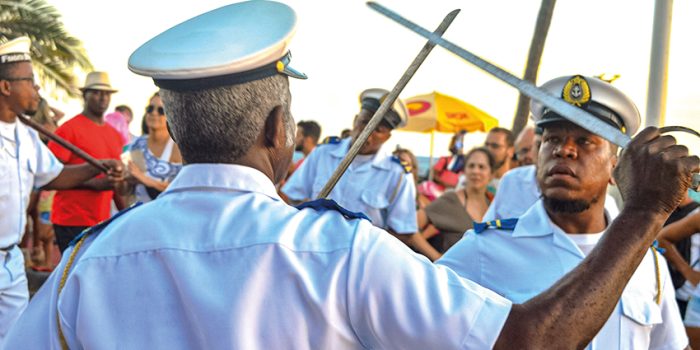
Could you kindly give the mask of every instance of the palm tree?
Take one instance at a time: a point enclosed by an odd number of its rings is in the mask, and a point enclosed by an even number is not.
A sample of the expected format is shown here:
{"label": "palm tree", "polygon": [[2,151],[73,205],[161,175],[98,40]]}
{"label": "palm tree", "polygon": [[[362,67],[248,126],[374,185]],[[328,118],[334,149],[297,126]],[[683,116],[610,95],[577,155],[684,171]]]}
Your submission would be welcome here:
{"label": "palm tree", "polygon": [[[523,79],[531,82],[536,83],[538,71],[545,43],[552,17],[556,0],[542,0],[537,19],[534,33],[532,39],[528,55],[525,72]],[[520,94],[512,128],[512,132],[516,135],[526,126],[529,113],[529,106],[530,98],[522,94]]]}
{"label": "palm tree", "polygon": [[65,29],[58,11],[44,0],[0,0],[0,42],[5,42],[20,36],[27,36],[32,40],[31,54],[34,67],[43,86],[51,91],[62,91],[71,96],[79,95],[73,84],[75,78],[73,71],[76,66],[84,70],[91,70],[92,66],[80,40],[70,35]]}

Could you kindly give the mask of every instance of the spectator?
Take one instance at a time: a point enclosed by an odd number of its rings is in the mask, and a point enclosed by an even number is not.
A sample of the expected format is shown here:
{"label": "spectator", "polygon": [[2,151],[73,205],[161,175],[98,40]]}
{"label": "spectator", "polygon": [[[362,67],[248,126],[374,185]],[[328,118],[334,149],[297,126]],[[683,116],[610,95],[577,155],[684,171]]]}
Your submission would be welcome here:
{"label": "spectator", "polygon": [[482,147],[473,149],[465,156],[465,167],[466,181],[465,186],[457,190],[448,191],[417,213],[417,219],[420,232],[438,252],[443,253],[463,237],[463,233],[472,228],[474,220],[480,223],[493,197],[486,189],[493,175],[495,161],[488,149]]}
{"label": "spectator", "polygon": [[340,138],[343,139],[347,138],[351,136],[351,130],[349,129],[344,129],[341,131]]}
{"label": "spectator", "polygon": [[514,153],[514,137],[512,132],[506,128],[496,127],[491,129],[487,135],[484,145],[490,150],[496,162],[494,177],[490,185],[491,186],[490,190],[494,193],[498,188],[498,183],[505,173],[512,168],[511,160],[512,160]]}
{"label": "spectator", "polygon": [[130,132],[129,126],[133,120],[133,113],[130,107],[126,105],[120,105],[116,107],[115,108],[115,112],[119,112],[120,113],[124,116],[127,126],[127,130],[129,134],[129,138],[128,143],[131,143],[137,136],[134,134]]}
{"label": "spectator", "polygon": [[298,168],[306,157],[310,154],[317,145],[319,141],[321,133],[321,127],[316,121],[300,121],[297,125],[297,131],[295,141],[295,151],[303,153],[304,157],[295,164],[294,169]]}
{"label": "spectator", "polygon": [[[53,254],[55,237],[52,224],[50,220],[51,207],[56,190],[38,190],[33,191],[28,209],[29,214],[33,223],[31,226],[32,244],[30,256],[33,267],[40,269],[51,269],[51,264],[54,260]],[[49,105],[45,99],[41,97],[38,107],[37,112],[32,115],[31,119],[42,125],[45,129],[54,133],[58,126],[56,122],[64,116],[63,112]],[[38,134],[44,144],[48,143],[49,139],[42,134]]]}
{"label": "spectator", "polygon": [[135,199],[141,202],[148,202],[156,198],[160,193],[164,191],[182,168],[182,158],[178,147],[170,136],[166,123],[166,117],[164,107],[159,93],[155,93],[151,98],[146,109],[145,119],[148,130],[147,135],[136,138],[129,148],[128,165],[129,175],[126,180],[131,184],[125,192],[135,194]]}
{"label": "spectator", "polygon": [[536,141],[535,128],[532,126],[528,126],[522,130],[515,141],[515,155],[516,163],[516,167],[534,164],[536,158],[536,152],[539,147],[534,145]]}
{"label": "spectator", "polygon": [[[90,72],[86,78],[85,85],[81,89],[84,101],[84,108],[82,112],[56,129],[56,134],[94,157],[119,160],[121,152],[123,141],[119,133],[104,121],[104,115],[109,106],[111,94],[117,91],[111,87],[107,73],[101,72]],[[57,241],[62,253],[67,247],[69,242],[85,229],[109,218],[110,214],[110,205],[113,195],[113,185],[105,176],[99,176],[83,183],[80,189],[64,190],[58,191],[54,198],[51,216]],[[86,162],[58,144],[50,141],[48,147],[60,161],[68,165],[81,164]],[[118,209],[125,207],[124,203],[118,203]]]}
{"label": "spectator", "polygon": [[462,131],[454,134],[450,142],[449,147],[450,156],[440,157],[433,167],[433,181],[424,181],[418,187],[419,201],[426,204],[431,202],[442,195],[445,190],[455,188],[459,183],[460,177],[464,171],[464,167],[463,142],[466,131]]}
{"label": "spectator", "polygon": [[661,247],[665,249],[664,255],[670,263],[670,269],[676,289],[676,297],[690,342],[691,348],[700,348],[700,268],[699,264],[700,258],[700,204],[696,203],[687,196],[684,200],[669,218],[665,226],[660,232],[657,239]]}
{"label": "spectator", "polygon": [[104,118],[105,122],[111,126],[120,134],[122,141],[122,146],[129,144],[130,136],[127,122],[124,116],[119,112],[114,112],[105,115]]}
{"label": "spectator", "polygon": [[[695,265],[693,268],[700,268],[696,262],[700,257],[700,235],[689,235],[685,237],[673,237],[673,243],[668,239],[659,239],[659,243],[666,251],[667,258],[671,263],[669,266],[673,282],[676,289],[676,298],[682,315],[685,315],[687,305],[696,283],[690,283],[687,277],[689,275],[687,267],[688,263]],[[699,211],[700,204],[693,201],[689,196],[693,191],[689,191],[685,198],[669,217],[665,223],[665,227],[675,223]],[[673,244],[672,249],[669,244]],[[682,261],[686,261],[685,265]],[[681,259],[678,259],[679,254]]]}

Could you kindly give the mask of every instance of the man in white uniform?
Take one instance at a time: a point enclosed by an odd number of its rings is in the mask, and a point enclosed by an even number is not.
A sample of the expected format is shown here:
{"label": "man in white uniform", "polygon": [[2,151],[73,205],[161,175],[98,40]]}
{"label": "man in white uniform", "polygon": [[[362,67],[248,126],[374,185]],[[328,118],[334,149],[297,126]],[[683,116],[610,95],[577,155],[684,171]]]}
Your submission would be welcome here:
{"label": "man in white uniform", "polygon": [[[0,346],[10,326],[14,323],[26,306],[29,297],[22,253],[18,245],[24,233],[26,224],[26,212],[32,190],[41,187],[48,189],[64,189],[73,187],[99,174],[99,170],[89,165],[65,167],[53,155],[43,143],[36,132],[17,120],[20,114],[32,114],[37,111],[39,100],[38,87],[36,83],[29,53],[30,41],[27,37],[20,37],[0,45],[0,149],[0,231],[0,257],[3,268],[0,268]],[[112,181],[121,178],[121,165],[111,161],[102,163],[115,170]]]}
{"label": "man in white uniform", "polygon": [[[523,303],[550,287],[563,276],[580,264],[602,238],[612,219],[603,208],[607,187],[617,162],[616,146],[568,121],[534,101],[530,109],[538,125],[544,129],[537,167],[537,178],[543,197],[518,219],[491,221],[492,229],[479,224],[437,262],[452,268],[462,276],[486,286],[516,303]],[[649,249],[642,262],[627,285],[613,314],[594,340],[588,345],[588,349],[684,349],[688,344],[665,259],[653,249]],[[627,97],[607,82],[578,76],[560,77],[544,84],[542,88],[587,111],[632,136],[639,126],[640,118],[637,108]]]}
{"label": "man in white uniform", "polygon": [[[8,337],[8,348],[55,349],[63,342],[66,348],[261,349],[445,349],[460,348],[471,349],[572,348],[591,339],[612,310],[623,287],[667,215],[665,201],[675,206],[688,186],[691,171],[700,168],[700,159],[659,142],[658,131],[650,129],[631,143],[625,160],[675,175],[662,185],[663,195],[643,198],[624,188],[641,212],[620,214],[621,220],[635,219],[635,229],[613,224],[608,235],[612,239],[591,253],[585,269],[578,269],[554,288],[524,305],[513,305],[504,298],[418,256],[387,233],[330,201],[312,202],[303,211],[287,205],[276,194],[274,184],[285,177],[293,155],[295,123],[291,115],[288,77],[305,77],[289,67],[287,44],[294,30],[296,16],[288,6],[274,2],[256,1],[229,5],[181,23],[144,44],[130,58],[130,69],[152,77],[160,87],[173,137],[178,143],[186,166],[159,199],[136,208],[82,236],[31,303]],[[624,166],[620,174],[622,184],[635,183],[644,193],[657,191],[658,183]],[[645,148],[658,146],[671,157],[648,156]]]}

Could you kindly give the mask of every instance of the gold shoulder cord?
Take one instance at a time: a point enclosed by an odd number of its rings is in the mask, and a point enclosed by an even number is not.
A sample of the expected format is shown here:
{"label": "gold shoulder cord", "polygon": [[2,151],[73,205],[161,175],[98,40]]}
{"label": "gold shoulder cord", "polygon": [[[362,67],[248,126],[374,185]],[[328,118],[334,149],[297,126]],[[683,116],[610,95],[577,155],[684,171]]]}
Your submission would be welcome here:
{"label": "gold shoulder cord", "polygon": [[404,180],[404,176],[407,174],[402,173],[396,187],[394,189],[389,200],[389,204],[391,205],[396,197]]}
{"label": "gold shoulder cord", "polygon": [[652,246],[651,249],[653,253],[655,268],[655,275],[656,279],[657,291],[655,299],[656,304],[659,305],[661,304],[662,287],[661,284],[661,273],[658,260],[658,251],[656,247]]}
{"label": "gold shoulder cord", "polygon": [[[88,235],[83,235],[78,241],[75,245],[71,253],[62,273],[57,294],[57,296],[60,296],[60,294],[65,285],[68,275],[73,264],[74,260],[84,241]],[[58,297],[57,298],[57,307],[56,311],[57,325],[58,333],[61,346],[62,349],[67,350],[69,349],[61,328],[60,319],[58,311]]]}

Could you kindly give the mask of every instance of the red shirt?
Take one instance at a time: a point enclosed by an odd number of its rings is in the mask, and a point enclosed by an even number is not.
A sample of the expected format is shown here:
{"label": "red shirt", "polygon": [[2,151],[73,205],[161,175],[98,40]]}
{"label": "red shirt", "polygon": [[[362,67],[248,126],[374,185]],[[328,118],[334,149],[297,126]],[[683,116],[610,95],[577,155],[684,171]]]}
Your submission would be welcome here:
{"label": "red shirt", "polygon": [[[55,224],[66,226],[92,226],[110,217],[110,207],[113,191],[82,190],[57,190],[53,203],[51,215],[51,221]],[[56,134],[97,159],[119,159],[122,147],[122,140],[120,135],[113,127],[106,123],[99,125],[80,113],[65,123],[56,130]],[[86,162],[55,142],[49,142],[48,147],[60,161],[68,165],[81,164]],[[99,177],[105,176],[102,173]]]}

